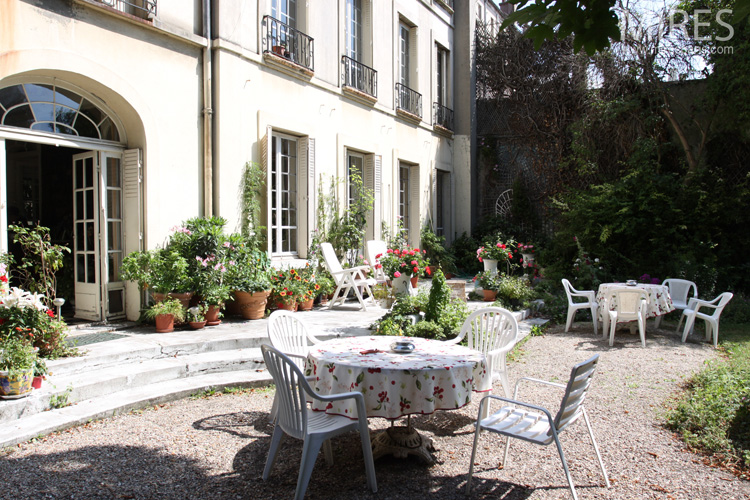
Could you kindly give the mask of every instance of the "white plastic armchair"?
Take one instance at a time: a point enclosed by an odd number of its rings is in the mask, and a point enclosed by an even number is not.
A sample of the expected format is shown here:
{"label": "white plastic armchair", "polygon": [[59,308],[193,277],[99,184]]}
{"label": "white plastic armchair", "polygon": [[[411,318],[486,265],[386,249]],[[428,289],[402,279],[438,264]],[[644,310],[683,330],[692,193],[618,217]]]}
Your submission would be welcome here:
{"label": "white plastic armchair", "polygon": [[[310,344],[316,344],[321,341],[310,333],[304,322],[295,314],[287,310],[277,310],[270,314],[267,325],[267,333],[272,346],[285,354],[292,356],[293,360],[302,371],[305,367],[305,360]],[[275,421],[278,411],[278,396],[275,395],[270,414],[270,420]]]}
{"label": "white plastic armchair", "polygon": [[[663,281],[661,285],[668,286],[671,300],[675,309],[683,310],[688,308],[689,298],[698,298],[697,285],[693,282],[688,280],[668,278]],[[660,324],[662,316],[658,315],[655,319],[655,326],[658,328]],[[690,293],[692,290],[692,296],[690,297]]]}
{"label": "white plastic armchair", "polygon": [[508,310],[498,307],[486,307],[478,310],[470,314],[465,321],[457,337],[446,341],[449,344],[456,344],[460,342],[466,337],[468,347],[481,352],[485,355],[488,371],[491,375],[493,382],[497,380],[501,382],[505,396],[509,398],[510,394],[506,356],[516,343],[518,339],[518,324],[515,316]]}
{"label": "white plastic armchair", "polygon": [[[324,396],[316,393],[310,386],[302,372],[291,358],[269,345],[261,345],[262,354],[268,369],[274,381],[279,399],[279,413],[275,423],[268,455],[263,474],[263,480],[267,480],[275,462],[283,437],[287,435],[304,441],[302,458],[296,487],[295,500],[303,500],[317,456],[322,444],[327,463],[332,466],[333,460],[330,438],[352,430],[359,431],[364,458],[367,483],[372,492],[378,492],[363,393],[353,392]],[[355,421],[346,417],[311,411],[307,406],[306,399],[315,399],[323,401],[335,401],[343,399],[355,399],[358,417]]]}
{"label": "white plastic armchair", "polygon": [[[595,291],[580,291],[575,289],[568,279],[561,279],[566,293],[568,301],[568,305],[567,318],[565,332],[569,331],[576,313],[579,309],[590,309],[593,320],[594,332],[596,335],[598,331],[597,303]],[[585,302],[575,302],[574,297],[587,299]]]}
{"label": "white plastic armchair", "polygon": [[369,298],[372,298],[372,292],[370,287],[376,285],[376,280],[372,278],[365,278],[362,272],[364,270],[369,270],[369,266],[360,266],[344,269],[339,261],[331,244],[327,242],[321,243],[321,249],[324,259],[326,267],[332,276],[337,286],[333,298],[330,302],[328,308],[330,309],[339,302],[343,304],[349,291],[353,290],[360,304],[362,310],[366,311],[366,306],[360,288],[367,291]]}
{"label": "white plastic armchair", "polygon": [[[558,435],[582,415],[585,422],[607,487],[611,487],[585,408],[583,404],[597,366],[599,354],[591,358],[574,366],[571,371],[570,379],[566,385],[529,378],[522,378],[517,381],[513,399],[490,395],[484,397],[480,403],[467,483],[467,494],[470,493],[473,471],[480,433],[485,430],[507,436],[502,465],[506,466],[511,437],[545,446],[555,442],[563,466],[572,496],[577,500],[577,494],[565,458]],[[560,407],[554,418],[549,410],[543,407],[518,401],[519,384],[523,381],[543,384],[566,389]],[[482,418],[483,408],[492,399],[510,403],[486,418]]]}
{"label": "white plastic armchair", "polygon": [[[718,338],[719,320],[722,310],[733,297],[732,292],[724,292],[711,301],[702,300],[695,298],[691,298],[686,309],[684,309],[677,328],[678,331],[683,320],[686,319],[685,325],[682,336],[682,342],[686,341],[688,335],[692,330],[696,318],[703,319],[706,323],[705,340],[713,340],[713,346],[717,348]],[[714,309],[711,315],[698,311],[702,308]]]}
{"label": "white plastic armchair", "polygon": [[387,280],[382,267],[376,267],[379,262],[379,256],[384,256],[387,251],[387,245],[385,241],[381,240],[368,240],[366,243],[366,253],[367,259],[372,269],[374,278],[379,282],[383,282]]}
{"label": "white plastic armchair", "polygon": [[[645,337],[645,329],[646,315],[650,298],[648,293],[643,289],[628,287],[616,287],[608,290],[608,295],[605,301],[605,305],[609,329],[609,346],[613,346],[615,330],[618,323],[633,321],[637,321],[642,348],[646,346]],[[614,300],[614,309],[610,310],[608,305],[610,300]],[[603,329],[607,328],[605,323]],[[606,335],[606,329],[603,334]]]}

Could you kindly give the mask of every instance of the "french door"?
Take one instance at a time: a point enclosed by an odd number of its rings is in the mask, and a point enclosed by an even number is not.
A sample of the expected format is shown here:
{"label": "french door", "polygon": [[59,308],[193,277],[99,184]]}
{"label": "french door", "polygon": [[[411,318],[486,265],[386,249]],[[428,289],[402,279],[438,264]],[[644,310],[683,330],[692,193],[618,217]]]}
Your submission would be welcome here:
{"label": "french door", "polygon": [[74,241],[73,248],[75,295],[75,317],[95,321],[124,316],[124,285],[119,277],[123,254],[122,199],[122,162],[120,154],[100,151],[91,151],[73,156],[73,201]]}

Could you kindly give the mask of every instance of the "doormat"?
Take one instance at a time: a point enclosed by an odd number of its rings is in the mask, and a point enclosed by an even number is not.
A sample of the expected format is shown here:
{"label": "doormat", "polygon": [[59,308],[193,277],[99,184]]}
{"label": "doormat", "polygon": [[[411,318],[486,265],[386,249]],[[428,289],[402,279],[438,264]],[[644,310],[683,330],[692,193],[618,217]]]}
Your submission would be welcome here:
{"label": "doormat", "polygon": [[70,346],[79,347],[96,343],[119,339],[127,337],[128,336],[111,332],[98,332],[89,334],[79,335],[71,338],[67,338],[66,341]]}

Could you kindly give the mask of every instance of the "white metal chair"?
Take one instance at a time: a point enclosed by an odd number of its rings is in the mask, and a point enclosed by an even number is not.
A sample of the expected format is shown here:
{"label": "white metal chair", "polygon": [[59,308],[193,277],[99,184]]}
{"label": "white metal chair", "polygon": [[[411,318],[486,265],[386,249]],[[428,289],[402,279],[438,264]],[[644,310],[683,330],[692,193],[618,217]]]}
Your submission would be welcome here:
{"label": "white metal chair", "polygon": [[[290,311],[280,309],[275,311],[269,316],[267,326],[267,333],[272,346],[285,354],[295,356],[292,360],[296,363],[299,368],[304,371],[305,367],[305,358],[309,350],[309,343],[316,344],[321,341],[309,332],[304,322],[300,319],[298,315]],[[271,421],[275,421],[278,411],[278,397],[275,395],[270,414]]]}
{"label": "white metal chair", "polygon": [[329,303],[329,310],[338,302],[344,303],[349,290],[353,290],[361,306],[361,309],[366,311],[366,306],[360,288],[365,289],[372,300],[372,292],[370,287],[377,283],[375,279],[371,278],[365,278],[362,273],[363,270],[369,270],[369,266],[360,266],[344,269],[339,261],[331,244],[327,242],[321,243],[321,249],[324,259],[326,267],[332,276],[337,286],[333,298]]}
{"label": "white metal chair", "polygon": [[[630,287],[616,287],[608,290],[608,294],[602,306],[606,315],[606,321],[603,327],[603,335],[606,336],[606,328],[609,327],[609,346],[613,346],[615,330],[618,323],[633,321],[637,321],[642,348],[646,346],[645,337],[645,326],[647,310],[650,298],[648,293],[642,289]],[[610,310],[609,305],[610,301],[614,301],[614,309]]]}
{"label": "white metal chair", "polygon": [[[359,432],[364,456],[367,483],[373,492],[377,492],[377,485],[363,394],[356,392],[351,392],[326,396],[318,394],[311,388],[302,372],[291,358],[269,345],[261,345],[262,353],[267,367],[274,380],[279,401],[279,413],[275,424],[268,455],[263,474],[263,480],[267,480],[274,464],[283,438],[287,435],[304,441],[302,456],[295,496],[295,500],[303,500],[317,456],[322,444],[327,463],[331,466],[333,462],[330,438],[352,430]],[[333,401],[351,398],[356,400],[358,418],[354,420],[341,416],[327,414],[323,412],[314,412],[307,407],[307,399],[315,399],[323,401]]]}
{"label": "white metal chair", "polygon": [[[513,399],[490,395],[484,397],[480,403],[479,413],[472,450],[466,493],[470,493],[472,477],[479,437],[480,433],[485,430],[507,436],[502,465],[507,466],[507,458],[511,438],[516,438],[544,446],[555,443],[564,469],[573,498],[577,500],[576,490],[566,462],[559,438],[559,434],[582,415],[586,424],[607,488],[610,483],[596,443],[587,413],[583,404],[599,359],[599,354],[573,367],[567,385],[523,377],[517,381]],[[518,388],[522,380],[566,389],[560,407],[554,419],[546,408],[518,401]],[[486,418],[481,418],[483,408],[491,398],[510,403]]]}
{"label": "white metal chair", "polygon": [[[516,343],[518,339],[518,324],[515,316],[508,310],[498,307],[486,307],[478,310],[470,314],[465,321],[457,337],[445,342],[451,344],[457,344],[466,336],[468,348],[482,352],[486,358],[488,371],[491,375],[493,384],[497,379],[501,382],[505,396],[509,398],[510,394],[506,356]],[[486,413],[489,411],[489,405],[487,405]]]}
{"label": "white metal chair", "polygon": [[387,280],[387,278],[382,268],[383,267],[377,268],[376,266],[379,262],[379,256],[385,256],[387,249],[387,245],[385,241],[381,240],[368,240],[366,243],[366,253],[367,259],[372,269],[374,278],[379,282],[383,282]]}
{"label": "white metal chair", "polygon": [[[695,319],[703,319],[706,323],[705,340],[713,340],[713,346],[717,348],[718,338],[719,320],[722,310],[733,297],[732,292],[724,292],[711,301],[702,300],[695,298],[691,298],[686,309],[684,309],[677,327],[678,331],[683,320],[687,317],[682,336],[682,342],[685,342],[694,325]],[[715,309],[711,315],[705,313],[699,312],[699,308],[711,308]]]}
{"label": "white metal chair", "polygon": [[[663,281],[661,285],[668,286],[671,300],[675,309],[683,310],[688,308],[688,304],[689,298],[698,298],[697,285],[693,282],[688,280],[668,278]],[[660,315],[655,317],[655,326],[658,328],[660,324],[662,316]],[[692,297],[689,296],[692,289]]]}
{"label": "white metal chair", "polygon": [[[575,289],[568,279],[561,279],[566,293],[568,301],[568,305],[567,318],[565,332],[569,331],[576,313],[579,309],[590,309],[593,320],[594,331],[595,335],[598,331],[598,324],[596,295],[594,291],[580,291]],[[586,302],[575,302],[573,297],[586,298]]]}

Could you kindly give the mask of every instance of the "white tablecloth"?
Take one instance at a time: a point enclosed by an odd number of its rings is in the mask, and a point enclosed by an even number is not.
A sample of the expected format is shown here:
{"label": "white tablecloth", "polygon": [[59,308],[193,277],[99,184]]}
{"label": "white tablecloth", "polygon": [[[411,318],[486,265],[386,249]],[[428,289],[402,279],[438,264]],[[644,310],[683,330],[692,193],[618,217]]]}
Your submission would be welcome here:
{"label": "white tablecloth", "polygon": [[[666,314],[674,310],[668,286],[653,284],[644,284],[640,283],[628,288],[640,289],[647,292],[649,296],[649,302],[646,315],[647,319]],[[604,312],[602,307],[603,301],[609,294],[611,288],[626,287],[626,283],[602,283],[599,287],[596,297],[597,302],[599,305],[598,313],[599,321],[602,321]],[[614,310],[616,305],[615,300],[610,300],[608,306],[608,310]]]}
{"label": "white tablecloth", "polygon": [[[391,353],[390,346],[394,341],[406,337],[375,336],[340,339],[324,342],[311,347],[307,358],[306,373],[316,392],[325,395],[356,391],[364,393],[368,417],[381,417],[392,419],[411,414],[430,414],[436,410],[460,408],[471,401],[472,391],[482,392],[491,390],[491,380],[483,353],[462,346],[445,344],[439,341],[417,338],[409,338],[415,345],[415,351],[409,354]],[[344,400],[326,404],[319,401],[313,401],[313,409],[356,419],[356,408],[353,400]],[[365,353],[375,348],[378,352]]]}

